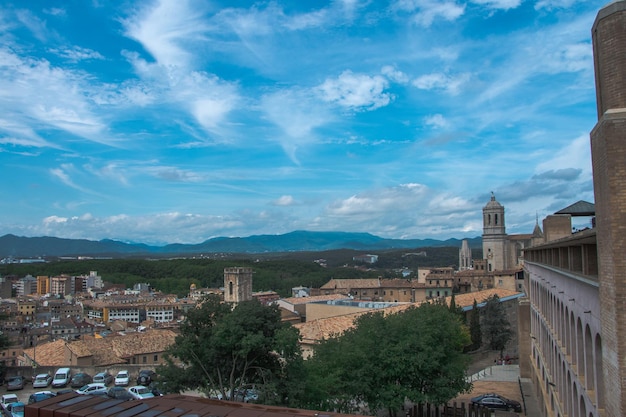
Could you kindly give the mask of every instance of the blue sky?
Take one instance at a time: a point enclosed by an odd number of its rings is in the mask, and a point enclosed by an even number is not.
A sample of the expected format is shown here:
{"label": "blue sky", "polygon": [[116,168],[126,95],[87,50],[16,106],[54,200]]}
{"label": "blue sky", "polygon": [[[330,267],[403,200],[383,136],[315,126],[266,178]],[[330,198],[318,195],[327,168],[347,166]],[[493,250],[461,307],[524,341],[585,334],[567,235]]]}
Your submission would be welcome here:
{"label": "blue sky", "polygon": [[465,238],[482,234],[481,210],[493,192],[506,209],[507,233],[531,233],[536,221],[579,200],[593,201],[589,134],[597,119],[590,33],[595,16],[606,0],[526,0],[270,1],[266,2],[170,0],[150,1],[4,1],[0,3],[0,167],[1,171],[0,234],[118,240],[153,244],[197,243],[213,237],[287,233],[294,230],[366,232],[389,238]]}

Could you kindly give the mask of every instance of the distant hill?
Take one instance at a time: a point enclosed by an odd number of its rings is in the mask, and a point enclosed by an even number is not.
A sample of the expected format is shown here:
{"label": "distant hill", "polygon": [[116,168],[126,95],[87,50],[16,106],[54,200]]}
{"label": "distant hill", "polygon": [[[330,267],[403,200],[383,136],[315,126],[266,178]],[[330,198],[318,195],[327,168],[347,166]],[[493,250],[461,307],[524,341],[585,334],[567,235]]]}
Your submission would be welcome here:
{"label": "distant hill", "polygon": [[[151,246],[143,244],[130,244],[112,240],[95,241],[80,239],[67,239],[51,237],[20,237],[10,234],[0,237],[0,258],[14,257],[20,258],[79,256],[122,257],[146,255],[159,256],[177,256],[199,254],[222,253],[269,253],[276,252],[323,251],[341,249],[351,249],[361,251],[429,247],[460,247],[462,241],[458,239],[449,239],[444,241],[431,239],[386,239],[367,233],[295,231],[290,233],[279,235],[259,235],[237,238],[220,237],[211,239],[199,244],[171,244],[163,246]],[[480,248],[482,244],[481,237],[467,239],[471,248]]]}

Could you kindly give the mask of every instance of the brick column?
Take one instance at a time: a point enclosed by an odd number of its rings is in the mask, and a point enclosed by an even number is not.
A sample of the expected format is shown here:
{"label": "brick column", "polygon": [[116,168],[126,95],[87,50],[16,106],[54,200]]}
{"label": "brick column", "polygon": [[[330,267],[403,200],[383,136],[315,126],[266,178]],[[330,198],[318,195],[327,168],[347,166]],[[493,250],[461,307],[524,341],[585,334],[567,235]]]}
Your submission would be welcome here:
{"label": "brick column", "polygon": [[626,1],[617,1],[599,11],[592,30],[596,79],[598,122],[591,133],[592,162],[593,168],[599,266],[603,357],[604,395],[600,394],[599,408],[605,408],[607,417],[626,415]]}

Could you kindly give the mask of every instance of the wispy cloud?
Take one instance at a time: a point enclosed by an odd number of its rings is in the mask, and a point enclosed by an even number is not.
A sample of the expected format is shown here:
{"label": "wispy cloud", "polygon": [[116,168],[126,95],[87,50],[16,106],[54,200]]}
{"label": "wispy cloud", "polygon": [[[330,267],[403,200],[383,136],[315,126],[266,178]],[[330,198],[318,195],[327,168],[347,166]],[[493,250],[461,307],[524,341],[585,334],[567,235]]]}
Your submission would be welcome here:
{"label": "wispy cloud", "polygon": [[122,21],[126,29],[126,34],[140,43],[150,53],[157,63],[169,69],[182,68],[188,68],[193,60],[193,54],[187,49],[189,45],[202,41],[204,37],[203,34],[206,28],[201,12],[191,7],[190,0],[158,0],[136,11],[134,15]]}
{"label": "wispy cloud", "polygon": [[83,48],[79,46],[73,46],[67,47],[68,46],[60,48],[51,48],[49,51],[71,62],[78,62],[84,60],[102,60],[105,58],[98,52],[87,48]]}
{"label": "wispy cloud", "polygon": [[458,94],[465,83],[466,84],[470,79],[470,74],[465,73],[452,76],[444,73],[432,73],[420,76],[413,80],[412,85],[420,89],[427,90],[442,90],[452,95]]}
{"label": "wispy cloud", "polygon": [[441,19],[445,21],[453,21],[462,16],[465,11],[465,5],[462,5],[455,1],[421,0],[399,0],[394,3],[392,8],[396,10],[413,14],[413,21],[418,25],[426,27],[430,27],[436,19]]}
{"label": "wispy cloud", "polygon": [[393,98],[391,94],[384,92],[388,85],[387,80],[381,76],[370,76],[363,74],[354,74],[350,70],[346,70],[335,79],[327,79],[318,87],[324,100],[336,103],[342,106],[353,109],[373,110],[388,105]]}

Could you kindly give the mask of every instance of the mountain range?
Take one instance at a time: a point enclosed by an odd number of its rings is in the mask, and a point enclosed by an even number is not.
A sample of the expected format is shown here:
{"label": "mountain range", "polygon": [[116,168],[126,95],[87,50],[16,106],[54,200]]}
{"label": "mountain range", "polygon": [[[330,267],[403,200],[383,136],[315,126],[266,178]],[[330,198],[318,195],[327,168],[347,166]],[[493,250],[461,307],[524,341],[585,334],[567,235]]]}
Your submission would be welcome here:
{"label": "mountain range", "polygon": [[[120,257],[145,255],[160,256],[174,256],[217,253],[259,253],[313,251],[322,251],[339,249],[370,250],[403,249],[429,247],[460,247],[462,241],[458,239],[439,240],[431,239],[387,239],[366,233],[293,231],[289,233],[277,235],[255,235],[247,237],[219,237],[210,239],[198,244],[170,244],[163,246],[153,246],[142,244],[122,242],[108,239],[97,241],[82,239],[70,239],[51,237],[21,237],[10,234],[0,237],[0,258],[12,257],[17,258],[60,257],[71,256]],[[481,247],[483,240],[479,237],[468,239],[471,248]]]}

